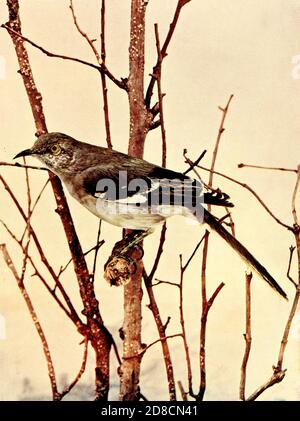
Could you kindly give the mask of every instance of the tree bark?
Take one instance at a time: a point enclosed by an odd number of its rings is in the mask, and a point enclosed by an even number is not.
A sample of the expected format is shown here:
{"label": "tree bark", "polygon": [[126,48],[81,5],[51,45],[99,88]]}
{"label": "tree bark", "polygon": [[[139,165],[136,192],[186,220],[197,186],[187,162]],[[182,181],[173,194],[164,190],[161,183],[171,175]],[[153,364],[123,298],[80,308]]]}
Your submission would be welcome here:
{"label": "tree bark", "polygon": [[[145,16],[147,1],[143,0],[132,0],[131,5],[131,25],[129,55],[129,68],[128,91],[130,118],[130,126],[128,154],[137,157],[142,158],[144,153],[144,147],[145,139],[149,129],[150,117],[146,109],[144,99],[144,61],[145,27]],[[124,288],[124,318],[122,331],[124,336],[123,347],[123,361],[121,369],[120,396],[120,400],[138,400],[140,396],[139,380],[141,357],[139,354],[141,349],[141,327],[142,313],[141,309],[142,293],[142,275],[143,265],[142,261],[138,261],[136,271],[131,277],[130,281]],[[133,251],[132,259],[135,253]]]}

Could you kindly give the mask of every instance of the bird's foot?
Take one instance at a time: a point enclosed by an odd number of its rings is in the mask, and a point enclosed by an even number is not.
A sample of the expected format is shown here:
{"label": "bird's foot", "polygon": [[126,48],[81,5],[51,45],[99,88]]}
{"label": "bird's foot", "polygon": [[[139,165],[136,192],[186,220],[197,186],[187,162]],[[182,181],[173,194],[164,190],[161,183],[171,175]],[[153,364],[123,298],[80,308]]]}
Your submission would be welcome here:
{"label": "bird's foot", "polygon": [[104,266],[104,279],[112,286],[116,286],[125,285],[129,283],[132,275],[136,272],[137,266],[137,261],[141,260],[144,254],[143,249],[139,244],[145,236],[145,232],[132,232],[124,237],[123,239],[116,243],[109,258]]}

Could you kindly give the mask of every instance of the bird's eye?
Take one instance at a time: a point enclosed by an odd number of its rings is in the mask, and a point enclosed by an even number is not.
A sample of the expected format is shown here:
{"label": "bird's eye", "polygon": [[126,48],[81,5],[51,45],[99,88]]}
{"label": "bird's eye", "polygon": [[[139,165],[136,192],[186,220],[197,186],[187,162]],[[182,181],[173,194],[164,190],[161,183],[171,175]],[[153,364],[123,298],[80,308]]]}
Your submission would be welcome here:
{"label": "bird's eye", "polygon": [[51,146],[51,152],[53,155],[57,155],[60,154],[61,150],[61,147],[57,144],[55,144]]}

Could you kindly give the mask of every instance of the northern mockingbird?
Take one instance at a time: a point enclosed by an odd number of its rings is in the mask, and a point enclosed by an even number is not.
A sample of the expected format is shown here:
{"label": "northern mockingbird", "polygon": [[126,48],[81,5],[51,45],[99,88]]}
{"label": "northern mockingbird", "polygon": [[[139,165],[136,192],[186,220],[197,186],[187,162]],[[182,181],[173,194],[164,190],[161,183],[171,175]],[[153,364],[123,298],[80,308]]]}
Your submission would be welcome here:
{"label": "northern mockingbird", "polygon": [[35,156],[62,180],[71,195],[96,216],[114,225],[130,229],[143,231],[129,244],[130,247],[138,243],[144,237],[153,231],[154,227],[162,223],[170,216],[180,214],[206,224],[223,238],[241,257],[249,265],[275,290],[286,299],[286,294],[261,263],[235,238],[231,235],[215,217],[203,207],[203,203],[230,207],[234,206],[228,201],[229,196],[220,192],[203,192],[201,183],[177,172],[157,166],[146,161],[110,149],[81,142],[65,134],[59,133],[49,133],[39,137],[31,148],[21,152],[14,157]]}

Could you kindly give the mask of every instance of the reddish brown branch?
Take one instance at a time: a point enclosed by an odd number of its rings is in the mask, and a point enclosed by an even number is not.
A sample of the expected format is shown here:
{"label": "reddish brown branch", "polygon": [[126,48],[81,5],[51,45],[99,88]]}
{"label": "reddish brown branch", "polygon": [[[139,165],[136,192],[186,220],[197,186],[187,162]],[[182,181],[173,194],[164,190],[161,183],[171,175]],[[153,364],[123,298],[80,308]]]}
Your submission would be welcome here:
{"label": "reddish brown branch", "polygon": [[[117,79],[108,69],[102,62],[99,66],[81,59],[65,55],[53,53],[47,50],[43,47],[32,41],[26,37],[22,35],[20,31],[14,29],[8,24],[2,24],[1,27],[7,29],[11,36],[23,42],[23,41],[27,42],[34,47],[42,52],[49,57],[62,59],[71,61],[79,63],[95,69],[104,74],[117,86],[122,89],[127,90],[126,80],[122,79],[122,80]],[[23,76],[22,70],[21,75]],[[38,133],[41,134],[43,133]]]}
{"label": "reddish brown branch", "polygon": [[[142,355],[150,348],[154,345],[163,341],[168,341],[166,340],[178,337],[182,337],[182,334],[180,333],[176,334],[170,335],[167,336],[164,336],[154,341],[148,345],[144,346],[140,351],[139,354]],[[128,356],[130,357],[126,357],[127,359],[132,357]],[[134,359],[134,356],[133,357]]]}
{"label": "reddish brown branch", "polygon": [[57,385],[54,367],[48,344],[43,330],[39,321],[31,300],[28,294],[23,282],[19,276],[16,269],[14,264],[8,252],[5,244],[0,244],[0,249],[3,255],[5,261],[8,267],[11,271],[16,281],[20,291],[24,299],[34,324],[41,341],[44,354],[46,359],[48,370],[48,374],[50,381],[52,393],[53,400],[60,400],[60,396],[57,390]]}
{"label": "reddish brown branch", "polygon": [[[181,10],[184,5],[190,1],[191,0],[178,0],[177,6],[174,15],[173,19],[171,23],[165,40],[161,49],[161,54],[162,60],[166,57],[167,53],[167,50],[175,30],[180,14]],[[151,99],[156,79],[155,77],[156,69],[159,65],[159,57],[157,61],[157,62],[153,69],[153,73],[150,80],[147,90],[145,98],[145,103],[147,108],[149,109],[150,107]]]}
{"label": "reddish brown branch", "polygon": [[[218,286],[211,298],[207,301],[206,280],[206,269],[208,252],[209,238],[209,232],[206,231],[204,239],[203,253],[202,258],[201,281],[202,303],[202,309],[200,331],[200,351],[199,355],[200,373],[200,387],[196,399],[202,402],[206,388],[206,334],[207,318],[210,308],[219,292],[220,292],[224,285],[223,282]],[[218,152],[222,135],[225,129],[224,124],[233,95],[230,95],[228,102],[224,108],[220,107],[222,114],[215,145],[212,158],[208,187],[211,189],[213,185],[213,176]],[[211,205],[208,205],[208,211],[211,211]]]}
{"label": "reddish brown branch", "polygon": [[48,169],[43,167],[34,166],[28,165],[22,165],[18,163],[14,163],[0,162],[0,166],[7,166],[12,167],[33,169],[37,170],[48,171]]}
{"label": "reddish brown branch", "polygon": [[281,382],[285,376],[286,371],[283,367],[283,361],[290,331],[292,323],[299,305],[300,297],[300,232],[298,223],[299,219],[296,209],[295,203],[296,197],[298,193],[300,184],[300,166],[298,166],[297,175],[297,179],[295,185],[294,191],[292,197],[292,215],[294,219],[294,224],[293,233],[295,237],[296,246],[298,262],[298,281],[292,305],[288,317],[285,327],[281,342],[276,366],[273,366],[273,373],[269,380],[268,380],[261,386],[251,394],[247,400],[254,400],[258,398],[264,391],[272,386],[277,383]]}
{"label": "reddish brown branch", "polygon": [[156,324],[160,339],[164,358],[165,366],[167,377],[168,382],[169,398],[172,401],[176,400],[176,394],[174,373],[172,361],[170,352],[168,344],[166,337],[166,325],[164,325],[161,319],[160,312],[155,297],[151,278],[147,276],[145,269],[143,273],[144,280],[150,303],[148,306],[152,313]]}
{"label": "reddish brown branch", "polygon": [[169,395],[170,400],[176,400],[175,380],[174,375],[173,367],[169,347],[167,341],[165,337],[166,333],[167,324],[164,325],[161,319],[159,310],[154,293],[152,281],[155,274],[161,257],[163,252],[163,248],[166,236],[166,224],[164,224],[162,228],[161,233],[160,240],[156,256],[152,269],[148,276],[144,269],[143,274],[144,280],[150,303],[148,306],[152,313],[157,327],[158,333],[160,337],[164,359],[168,383]]}
{"label": "reddish brown branch", "polygon": [[163,251],[164,243],[165,243],[167,227],[166,223],[164,223],[162,227],[161,232],[159,244],[155,259],[153,266],[150,273],[147,278],[148,278],[148,282],[151,283],[154,277],[158,267]]}
{"label": "reddish brown branch", "polygon": [[[82,323],[71,301],[59,280],[54,270],[50,264],[44,253],[43,249],[37,236],[31,225],[29,226],[30,233],[34,242],[36,246],[42,262],[45,266],[49,272],[62,295],[65,301],[69,308],[72,319],[75,324],[79,329]],[[0,173],[0,180],[13,201],[19,212],[26,224],[27,224],[27,218],[19,202],[9,186]]]}
{"label": "reddish brown branch", "polygon": [[[279,219],[274,214],[270,209],[255,191],[249,186],[245,183],[243,183],[237,180],[218,171],[213,171],[213,174],[215,174],[224,178],[234,183],[239,185],[249,191],[258,201],[272,218],[280,225],[288,229],[289,230],[293,231],[293,227],[286,224]],[[207,168],[200,165],[198,165],[199,168],[209,172],[212,172],[212,170]]]}
{"label": "reddish brown branch", "polygon": [[61,399],[73,389],[79,381],[85,371],[88,353],[88,342],[87,338],[85,338],[84,343],[84,351],[81,365],[80,369],[78,373],[74,379],[70,384],[70,385],[65,388],[60,394],[60,399]]}
{"label": "reddish brown branch", "polygon": [[161,50],[160,43],[158,28],[157,24],[154,25],[155,31],[156,45],[158,58],[157,61],[156,71],[155,76],[157,84],[158,95],[159,105],[159,114],[160,118],[159,118],[161,130],[162,142],[162,167],[166,167],[166,156],[167,152],[166,135],[164,120],[163,101],[163,97],[161,85],[161,76],[162,64],[163,58]]}
{"label": "reddish brown branch", "polygon": [[[135,157],[142,158],[144,153],[144,147],[148,124],[148,115],[144,101],[144,80],[145,38],[145,24],[146,2],[143,0],[131,0],[131,20],[130,29],[129,62],[128,95],[130,120],[129,125],[129,137],[128,154]],[[140,259],[136,265],[136,272],[130,276],[130,281],[124,288],[124,313],[123,330],[124,334],[123,349],[123,357],[135,355],[137,356],[128,360],[124,359],[120,370],[120,400],[138,400],[140,391],[139,384],[141,357],[139,353],[142,347],[141,342],[141,328],[142,310],[141,306],[142,294],[142,283],[143,263]],[[135,258],[135,251],[130,257]]]}
{"label": "reddish brown branch", "polygon": [[266,166],[252,165],[240,163],[239,165],[238,163],[238,168],[253,168],[258,169],[271,170],[287,172],[292,172],[297,173],[297,169],[293,169],[280,167],[272,167]]}
{"label": "reddish brown branch", "polygon": [[152,284],[152,287],[157,286],[161,284],[169,285],[174,286],[178,288],[180,287],[180,284],[172,282],[160,280],[156,278],[155,280],[158,281],[154,284]]}
{"label": "reddish brown branch", "polygon": [[247,365],[250,353],[252,340],[251,335],[251,287],[252,273],[246,273],[245,277],[246,279],[246,331],[244,335],[245,343],[245,350],[244,354],[241,368],[240,391],[240,399],[245,401],[245,395],[246,375]]}
{"label": "reddish brown branch", "polygon": [[[105,38],[105,0],[102,0],[101,9],[101,32],[100,36],[101,44],[101,56],[98,51],[92,39],[83,31],[79,25],[78,20],[76,16],[72,0],[70,0],[70,8],[75,26],[78,31],[85,39],[92,50],[99,65],[99,68],[105,68],[106,70],[106,65],[105,61],[106,57]],[[100,71],[102,89],[103,101],[104,105],[103,105],[105,125],[106,131],[106,140],[108,148],[112,148],[109,117],[108,102],[107,92],[106,79],[107,73]]]}
{"label": "reddish brown branch", "polygon": [[21,240],[18,240],[11,230],[7,226],[4,221],[0,220],[0,222],[5,229],[14,241],[18,244],[21,249],[23,254],[29,261],[35,272],[32,276],[36,275],[41,281],[48,291],[53,297],[59,306],[72,321],[77,323],[77,327],[79,327],[79,323],[76,317],[76,319],[75,320],[75,315],[71,313],[57,296],[55,292],[49,285],[38,269],[34,261],[28,252],[28,248],[24,247]]}
{"label": "reddish brown branch", "polygon": [[288,279],[292,282],[295,287],[297,288],[297,284],[294,280],[290,275],[291,265],[293,257],[293,254],[296,248],[297,247],[291,246],[290,246],[289,250],[290,252],[288,265],[287,274]]}
{"label": "reddish brown branch", "polygon": [[180,255],[180,279],[179,290],[180,292],[179,303],[180,323],[182,331],[182,335],[185,353],[186,363],[187,368],[188,390],[191,397],[195,396],[193,391],[192,378],[192,373],[191,362],[188,343],[187,340],[185,325],[183,306],[183,289],[184,273],[187,267],[187,265],[190,263],[191,259],[188,260],[188,264],[187,263],[184,267],[182,264],[182,255]]}
{"label": "reddish brown branch", "polygon": [[[108,99],[106,79],[105,74],[101,72],[101,78],[103,98],[103,107],[105,124],[106,132],[106,139],[107,147],[111,149],[113,148],[111,137],[110,125],[109,114]],[[101,9],[101,32],[100,36],[101,42],[101,57],[103,65],[106,66],[106,55],[105,32],[105,0],[102,0]]]}
{"label": "reddish brown branch", "polygon": [[297,233],[297,228],[299,232],[299,227],[300,223],[299,222],[299,218],[297,213],[296,202],[296,196],[297,198],[300,182],[300,164],[297,169],[297,177],[296,181],[295,186],[292,197],[292,214],[294,221],[294,222],[295,233]]}
{"label": "reddish brown branch", "polygon": [[222,135],[223,134],[225,130],[224,125],[230,104],[233,98],[233,95],[230,95],[229,99],[225,107],[223,108],[219,107],[222,113],[222,116],[220,124],[216,141],[213,153],[211,165],[210,171],[211,170],[208,183],[211,188],[213,185],[213,174],[215,167],[218,152]]}
{"label": "reddish brown branch", "polygon": [[[49,176],[52,186],[57,206],[56,210],[60,217],[62,222],[72,258],[75,272],[79,286],[79,290],[84,308],[83,313],[87,318],[87,323],[90,336],[90,340],[96,354],[96,367],[95,371],[96,385],[96,399],[107,399],[109,387],[109,354],[111,346],[111,336],[103,324],[93,286],[90,282],[89,272],[70,212],[60,180],[49,171]],[[42,106],[42,98],[36,87],[26,48],[24,45],[25,40],[41,50],[41,48],[22,36],[19,6],[18,0],[8,0],[7,4],[9,12],[9,22],[4,26],[7,30],[12,39],[15,49],[27,95],[31,106],[38,134],[46,133],[47,129]],[[59,281],[53,270],[47,261],[41,248],[38,240],[31,227],[31,234],[39,251],[42,260],[46,265],[57,285],[60,285]],[[68,305],[72,314],[76,314],[75,310],[62,287],[61,291]],[[22,216],[26,220],[24,213],[19,204],[14,201],[18,208]],[[109,72],[105,69],[99,69],[110,77]],[[43,51],[47,54],[46,50]]]}

